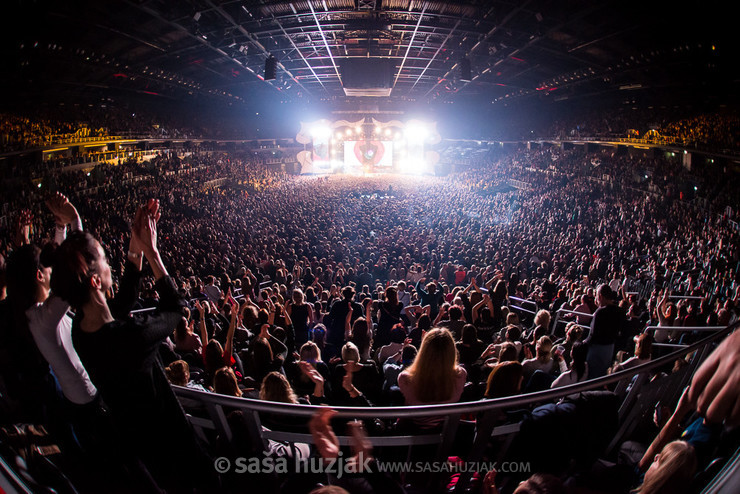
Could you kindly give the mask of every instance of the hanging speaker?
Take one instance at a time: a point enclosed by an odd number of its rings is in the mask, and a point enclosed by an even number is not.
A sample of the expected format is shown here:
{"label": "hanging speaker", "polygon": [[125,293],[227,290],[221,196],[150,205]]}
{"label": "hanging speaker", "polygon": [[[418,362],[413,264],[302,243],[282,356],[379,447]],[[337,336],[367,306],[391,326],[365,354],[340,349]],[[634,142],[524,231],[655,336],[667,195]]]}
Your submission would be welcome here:
{"label": "hanging speaker", "polygon": [[276,78],[277,59],[273,56],[271,54],[267,60],[266,59],[265,65],[264,80],[268,81],[277,79]]}
{"label": "hanging speaker", "polygon": [[471,65],[469,59],[465,58],[460,61],[460,80],[464,82],[469,82],[472,80],[471,73]]}

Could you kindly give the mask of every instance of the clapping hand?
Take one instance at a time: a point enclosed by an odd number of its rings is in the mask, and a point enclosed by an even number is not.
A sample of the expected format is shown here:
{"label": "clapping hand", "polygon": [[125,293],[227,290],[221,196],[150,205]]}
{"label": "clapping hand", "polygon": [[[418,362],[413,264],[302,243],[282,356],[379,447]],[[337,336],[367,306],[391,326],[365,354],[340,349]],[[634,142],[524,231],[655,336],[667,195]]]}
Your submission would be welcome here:
{"label": "clapping hand", "polygon": [[134,237],[138,243],[138,246],[147,254],[152,253],[157,251],[157,223],[161,215],[159,211],[159,201],[150,198],[146,205],[139,208],[135,217],[134,222],[132,236],[132,243],[134,243]]}
{"label": "clapping hand", "polygon": [[202,305],[198,299],[194,303],[195,308],[197,309],[200,315],[201,320],[203,320],[205,316],[206,307],[203,303]]}
{"label": "clapping hand", "polygon": [[300,361],[298,364],[300,369],[303,374],[307,376],[310,380],[316,384],[324,384],[324,379],[318,371],[308,362]]}
{"label": "clapping hand", "polygon": [[330,460],[338,458],[339,452],[339,442],[330,424],[330,420],[338,413],[336,411],[326,408],[322,408],[314,415],[309,422],[309,429],[312,435],[313,441],[321,457],[326,460]]}
{"label": "clapping hand", "polygon": [[74,206],[62,192],[57,192],[48,199],[47,199],[46,204],[54,217],[55,223],[59,226],[64,226],[75,222],[79,219],[79,214]]}

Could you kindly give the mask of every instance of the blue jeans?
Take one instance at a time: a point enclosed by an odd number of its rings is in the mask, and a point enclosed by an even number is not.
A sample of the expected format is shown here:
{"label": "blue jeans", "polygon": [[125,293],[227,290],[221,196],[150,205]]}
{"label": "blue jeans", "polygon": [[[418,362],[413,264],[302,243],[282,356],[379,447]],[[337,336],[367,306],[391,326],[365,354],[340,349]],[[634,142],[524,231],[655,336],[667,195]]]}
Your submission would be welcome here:
{"label": "blue jeans", "polygon": [[589,344],[587,356],[588,372],[588,380],[606,375],[608,369],[612,363],[614,352],[614,343],[605,345]]}

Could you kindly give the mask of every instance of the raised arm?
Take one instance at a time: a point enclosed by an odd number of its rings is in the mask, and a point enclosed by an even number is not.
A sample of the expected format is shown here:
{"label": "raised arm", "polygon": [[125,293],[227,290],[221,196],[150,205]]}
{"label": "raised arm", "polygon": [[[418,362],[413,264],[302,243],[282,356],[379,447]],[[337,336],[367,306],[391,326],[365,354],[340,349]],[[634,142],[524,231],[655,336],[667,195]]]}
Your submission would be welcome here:
{"label": "raised arm", "polygon": [[201,337],[201,341],[204,347],[206,346],[209,341],[207,329],[206,320],[205,322],[206,309],[205,305],[201,304],[197,299],[194,304],[199,313],[199,325]]}
{"label": "raised arm", "polygon": [[353,313],[352,303],[348,302],[349,307],[348,310],[347,316],[345,318],[345,327],[344,325],[345,333],[345,339],[349,339],[351,332],[351,320]]}
{"label": "raised arm", "polygon": [[54,217],[56,227],[54,240],[57,245],[61,244],[66,237],[66,231],[67,225],[70,225],[72,231],[82,231],[82,223],[79,215],[74,205],[68,199],[62,192],[57,192],[47,200],[46,205]]}
{"label": "raised arm", "polygon": [[420,278],[417,282],[415,288],[416,292],[421,296],[427,297],[428,293],[423,287],[422,289],[422,282],[426,279],[424,278]]}
{"label": "raised arm", "polygon": [[434,321],[433,324],[435,326],[440,322],[442,321],[444,317],[448,315],[449,309],[449,305],[445,303],[442,306],[438,312],[437,316]]}
{"label": "raised arm", "polygon": [[230,323],[225,344],[224,349],[224,361],[231,361],[233,353],[233,343],[234,335],[238,321],[238,304],[232,304],[231,307],[230,319]]}
{"label": "raised arm", "polygon": [[368,335],[372,335],[373,326],[372,315],[372,302],[368,302],[366,308],[366,323],[367,327]]}
{"label": "raised arm", "polygon": [[480,311],[490,300],[489,296],[486,293],[481,301],[474,305],[472,309],[473,323],[476,323],[480,318]]}
{"label": "raised arm", "polygon": [[692,410],[691,403],[689,399],[689,387],[685,388],[673,413],[666,423],[663,426],[644,454],[638,465],[641,472],[646,471],[654,459],[656,455],[660,453],[665,445],[679,436],[680,432],[680,424],[686,414]]}
{"label": "raised arm", "polygon": [[669,290],[665,289],[661,298],[659,301],[656,309],[658,313],[659,321],[659,326],[664,326],[668,325],[668,321],[665,315],[664,307],[668,301],[669,295]]}

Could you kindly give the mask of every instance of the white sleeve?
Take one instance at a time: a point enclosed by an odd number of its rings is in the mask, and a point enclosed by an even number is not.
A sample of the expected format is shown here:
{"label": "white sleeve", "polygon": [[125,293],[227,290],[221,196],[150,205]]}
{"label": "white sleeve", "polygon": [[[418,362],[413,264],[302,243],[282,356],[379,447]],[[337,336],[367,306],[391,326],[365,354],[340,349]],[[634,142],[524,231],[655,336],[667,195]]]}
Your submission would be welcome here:
{"label": "white sleeve", "polygon": [[81,219],[78,214],[75,222],[71,224],[71,230],[74,231],[83,231],[83,227]]}
{"label": "white sleeve", "polygon": [[66,236],[66,226],[67,225],[63,226],[56,225],[55,227],[54,242],[58,245],[59,245],[65,240]]}
{"label": "white sleeve", "polygon": [[568,366],[565,361],[565,360],[561,358],[559,361],[559,369],[561,374],[562,374],[568,371]]}

